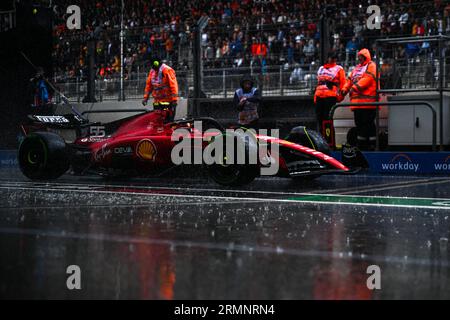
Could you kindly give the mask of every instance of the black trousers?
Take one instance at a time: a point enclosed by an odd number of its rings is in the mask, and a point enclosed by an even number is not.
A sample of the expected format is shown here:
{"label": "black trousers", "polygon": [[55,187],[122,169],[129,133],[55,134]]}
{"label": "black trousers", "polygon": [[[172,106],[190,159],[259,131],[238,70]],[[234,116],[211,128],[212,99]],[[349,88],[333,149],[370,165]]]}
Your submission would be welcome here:
{"label": "black trousers", "polygon": [[325,131],[324,133],[322,122],[326,120],[331,120],[329,115],[330,115],[331,108],[337,103],[337,98],[335,97],[321,98],[317,97],[315,111],[316,109],[317,131],[319,132],[323,135],[322,136],[326,138],[329,143],[328,136]]}
{"label": "black trousers", "polygon": [[358,143],[360,147],[366,147],[364,146],[374,145],[376,140],[376,124],[375,126],[376,110],[374,109],[354,109],[354,119],[356,126],[357,135]]}
{"label": "black trousers", "polygon": [[170,111],[166,119],[166,123],[168,123],[173,122],[175,117],[177,105],[178,104],[174,103],[170,105],[169,109]]}

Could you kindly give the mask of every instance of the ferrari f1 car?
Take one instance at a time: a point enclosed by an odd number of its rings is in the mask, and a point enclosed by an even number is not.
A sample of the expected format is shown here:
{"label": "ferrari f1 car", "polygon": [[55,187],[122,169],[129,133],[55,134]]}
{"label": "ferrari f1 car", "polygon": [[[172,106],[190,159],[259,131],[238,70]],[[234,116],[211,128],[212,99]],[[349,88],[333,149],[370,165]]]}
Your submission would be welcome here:
{"label": "ferrari f1 car", "polygon": [[[213,118],[197,118],[183,119],[168,123],[164,122],[167,109],[145,111],[130,117],[104,124],[88,122],[78,111],[71,114],[46,116],[30,115],[29,121],[21,126],[24,137],[19,147],[18,158],[21,171],[27,177],[33,180],[46,180],[58,178],[69,170],[74,174],[81,175],[91,173],[110,176],[159,176],[177,166],[172,160],[172,150],[185,138],[193,139],[193,150],[199,146],[203,150],[216,138],[227,131]],[[263,164],[259,160],[255,163],[228,163],[223,155],[223,161],[200,165],[206,168],[211,178],[216,182],[223,185],[242,185],[252,182],[260,173],[260,169],[268,163],[278,161],[276,176],[306,179],[314,178],[326,173],[350,173],[349,168],[329,155],[329,147],[320,134],[304,127],[295,127],[284,140],[264,135],[253,135],[253,139],[249,139],[240,134],[233,133],[233,139],[242,141],[246,153],[251,153],[263,144],[269,146],[267,154],[268,161]],[[216,132],[207,139],[193,125],[195,121],[200,121],[205,129],[215,128]],[[172,137],[176,129],[184,129],[185,135],[176,141]],[[69,130],[75,132],[73,139],[63,138],[63,132]],[[277,152],[271,152],[271,147],[278,146]],[[194,139],[202,139],[201,143],[196,144]]]}

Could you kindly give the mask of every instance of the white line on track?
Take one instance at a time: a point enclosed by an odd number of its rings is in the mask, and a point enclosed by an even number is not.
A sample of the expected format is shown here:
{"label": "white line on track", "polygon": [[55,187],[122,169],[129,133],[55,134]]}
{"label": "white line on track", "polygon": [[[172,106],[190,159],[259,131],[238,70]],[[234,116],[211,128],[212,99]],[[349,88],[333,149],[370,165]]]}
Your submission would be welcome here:
{"label": "white line on track", "polygon": [[[99,191],[91,188],[133,188],[145,190],[167,190],[195,192],[211,192],[257,194],[271,195],[294,196],[306,196],[310,195],[325,196],[343,196],[352,197],[353,193],[331,193],[309,192],[300,193],[298,192],[279,192],[265,191],[239,190],[204,188],[177,187],[161,186],[124,185],[104,184],[63,183],[58,183],[22,182],[13,182],[11,186],[32,186],[39,191],[43,186],[57,190],[64,190],[64,188],[76,190],[86,190]],[[406,183],[399,185],[393,185],[385,184],[368,187],[364,189],[360,188],[360,192],[355,192],[355,194],[367,192],[405,188],[445,183],[450,183],[450,179],[424,179]],[[431,200],[440,200],[449,201],[450,198],[432,198],[410,197],[404,197],[403,198]],[[368,197],[375,198],[393,198],[390,196],[385,196],[367,195]],[[375,187],[389,185],[385,188],[377,188]],[[131,192],[124,192],[127,194],[136,194]],[[6,185],[0,185],[0,187],[6,187]],[[259,198],[249,198],[252,199],[261,199]],[[332,190],[323,190],[326,191],[334,191]]]}
{"label": "white line on track", "polygon": [[[224,201],[220,202],[216,201],[200,202],[180,202],[173,203],[163,202],[154,202],[134,204],[118,204],[114,203],[113,205],[109,204],[99,205],[94,204],[90,205],[78,205],[77,203],[77,208],[127,208],[131,207],[136,208],[145,208],[151,206],[162,206],[169,207],[182,205],[185,206],[194,206],[219,205],[238,204],[255,203],[259,203],[262,201]],[[38,206],[24,207],[23,206],[17,207],[0,207],[0,210],[35,210],[68,209],[74,209],[73,204],[67,205]]]}
{"label": "white line on track", "polygon": [[[446,180],[435,178],[431,178],[429,179],[419,179],[411,181],[398,182],[392,183],[386,183],[378,184],[367,186],[352,187],[344,188],[331,189],[323,190],[323,192],[329,193],[344,194],[350,194],[353,192],[363,192],[367,189],[379,188],[386,187],[393,187],[397,186],[402,187],[413,187],[418,186],[422,183],[432,182],[437,181],[445,181],[450,183],[450,179],[444,179]],[[315,192],[320,194],[322,192]]]}
{"label": "white line on track", "polygon": [[[323,190],[325,193],[314,191],[300,193],[298,192],[278,192],[254,190],[235,190],[225,189],[203,188],[195,188],[195,192],[211,192],[234,193],[243,193],[247,194],[252,193],[256,194],[273,195],[301,196],[308,195],[334,195],[359,194],[365,192],[371,192],[404,188],[409,188],[421,186],[425,186],[431,184],[450,183],[450,179],[423,179],[419,180],[390,184],[381,184],[368,187],[333,189],[329,190]],[[23,185],[28,186],[30,185],[38,187],[42,185],[48,186],[76,188],[80,187],[84,189],[88,189],[100,187],[123,188],[131,188],[148,189],[163,190],[192,191],[192,189],[187,187],[154,186],[128,185],[100,184],[64,183],[47,183],[25,182],[12,182],[11,185],[18,186]],[[435,199],[438,200],[449,200],[447,199]],[[5,186],[8,184],[4,184],[1,186]],[[378,187],[386,187],[387,188],[380,188]]]}
{"label": "white line on track", "polygon": [[[420,183],[413,183],[406,185],[380,187],[382,188],[375,187],[364,189],[362,189],[358,191],[349,191],[340,193],[340,195],[352,195],[357,194],[374,192],[379,191],[392,190],[405,188],[409,188],[421,186],[436,185],[434,184],[450,183],[450,182],[449,178],[444,180],[432,181]],[[435,199],[438,200],[443,200],[441,199]]]}
{"label": "white line on track", "polygon": [[19,235],[49,237],[64,239],[71,239],[95,241],[103,241],[119,243],[134,243],[167,246],[174,249],[179,248],[216,250],[247,253],[286,255],[302,257],[344,259],[370,261],[379,261],[387,263],[392,263],[408,265],[436,266],[450,268],[450,262],[445,260],[435,260],[411,258],[405,259],[404,257],[371,255],[361,254],[354,254],[350,252],[342,252],[311,250],[304,250],[288,248],[245,245],[241,245],[226,243],[199,242],[135,237],[123,235],[97,234],[91,234],[62,231],[53,231],[37,229],[5,228],[0,228],[0,234],[7,235]]}
{"label": "white line on track", "polygon": [[[331,201],[319,201],[295,199],[258,198],[245,197],[237,199],[247,201],[254,201],[276,203],[293,203],[300,204],[305,203],[314,204],[333,205],[356,206],[387,207],[418,209],[447,210],[450,210],[450,207],[444,206],[407,205],[401,204],[390,204],[368,203],[362,203]],[[162,193],[150,194],[146,192],[131,192],[100,190],[83,190],[73,189],[51,188],[39,188],[39,189],[31,187],[16,187],[13,189],[18,190],[50,191],[71,192],[89,193],[110,194],[115,194],[138,195],[155,197],[190,198],[219,200],[236,200],[238,197],[217,196],[195,195],[164,194]],[[392,197],[373,196],[367,196],[374,198],[390,198]],[[319,196],[338,196],[336,195],[316,194]],[[10,190],[12,188],[0,186],[0,189],[6,189]],[[431,200],[444,200],[448,201],[450,199],[438,199],[432,198]],[[311,196],[315,194],[302,194]],[[352,197],[350,194],[346,197]],[[407,198],[410,199],[417,199],[415,198]]]}

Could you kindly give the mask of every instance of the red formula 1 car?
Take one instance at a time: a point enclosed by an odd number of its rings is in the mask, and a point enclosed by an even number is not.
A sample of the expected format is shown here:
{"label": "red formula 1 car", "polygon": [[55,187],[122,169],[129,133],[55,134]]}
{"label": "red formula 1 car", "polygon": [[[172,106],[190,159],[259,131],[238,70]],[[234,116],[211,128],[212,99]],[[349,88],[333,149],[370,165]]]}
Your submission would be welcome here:
{"label": "red formula 1 car", "polygon": [[[172,149],[185,138],[193,139],[193,150],[206,148],[213,138],[225,132],[224,128],[213,118],[198,118],[184,119],[168,123],[164,123],[167,110],[142,111],[137,115],[106,124],[91,123],[78,113],[61,116],[29,116],[30,121],[22,126],[24,137],[19,148],[18,157],[20,168],[24,175],[33,180],[56,179],[70,169],[75,174],[97,173],[102,175],[151,176],[160,175],[177,166],[172,160]],[[262,144],[269,147],[268,155],[269,161],[264,164],[278,162],[277,176],[296,178],[312,178],[328,173],[347,173],[350,169],[329,155],[328,145],[317,132],[296,126],[285,140],[262,135],[253,135],[254,139],[248,139],[239,134],[234,134],[234,139],[243,141],[246,153],[250,153]],[[242,185],[250,182],[260,174],[263,165],[260,161],[256,163],[230,164],[225,161],[206,165],[203,161],[199,166],[206,167],[212,179],[221,185]],[[195,128],[194,121],[201,122],[204,130],[214,128],[217,132],[207,138]],[[186,134],[177,141],[173,141],[172,136],[176,129],[183,129]],[[67,138],[65,131],[75,132],[72,138]],[[270,147],[276,145],[278,152],[272,152]],[[197,145],[195,139],[202,139]]]}

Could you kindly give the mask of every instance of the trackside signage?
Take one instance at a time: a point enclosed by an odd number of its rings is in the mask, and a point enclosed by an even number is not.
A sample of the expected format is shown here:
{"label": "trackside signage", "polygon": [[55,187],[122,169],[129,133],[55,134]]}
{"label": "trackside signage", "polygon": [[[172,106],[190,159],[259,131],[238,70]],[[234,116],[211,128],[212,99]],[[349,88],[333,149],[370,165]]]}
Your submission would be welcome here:
{"label": "trackside signage", "polygon": [[381,162],[381,167],[382,171],[386,171],[409,172],[416,173],[419,171],[420,165],[419,163],[412,160],[410,156],[404,153],[395,154],[389,162],[384,162],[386,161]]}
{"label": "trackside signage", "polygon": [[439,172],[445,172],[450,174],[450,155],[446,157],[442,162],[438,162],[434,164],[434,169]]}
{"label": "trackside signage", "polygon": [[8,168],[18,167],[17,152],[16,150],[0,150],[0,168]]}
{"label": "trackside signage", "polygon": [[[368,170],[372,173],[403,174],[410,174],[414,175],[425,174],[450,175],[450,152],[362,152],[369,163],[370,169]],[[337,151],[334,155],[340,160],[340,156]]]}

